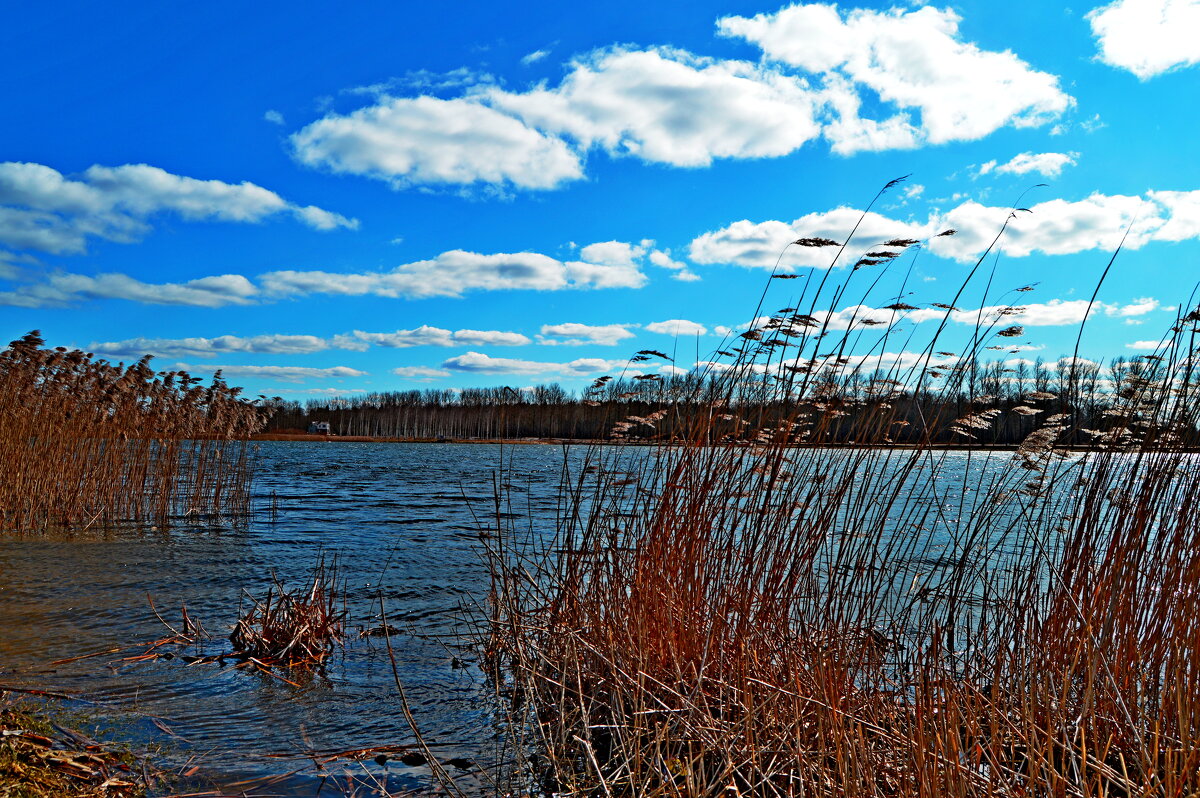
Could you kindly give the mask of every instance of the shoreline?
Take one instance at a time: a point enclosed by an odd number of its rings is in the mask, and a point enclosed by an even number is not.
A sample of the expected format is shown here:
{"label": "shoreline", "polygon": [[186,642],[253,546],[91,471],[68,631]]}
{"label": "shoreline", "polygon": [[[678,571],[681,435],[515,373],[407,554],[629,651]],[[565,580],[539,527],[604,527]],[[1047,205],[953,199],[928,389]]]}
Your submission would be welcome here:
{"label": "shoreline", "polygon": [[[338,443],[451,444],[516,445],[618,445],[651,446],[660,445],[667,441],[643,440],[620,440],[576,438],[448,438],[349,436],[290,433],[259,433],[248,438],[252,442],[315,442]],[[794,443],[787,447],[797,449],[862,449],[883,450],[890,449],[906,451],[921,449],[941,451],[1014,452],[1019,451],[1019,444],[956,444],[952,443],[926,444],[903,443],[891,444],[837,443],[811,444]],[[1058,451],[1073,452],[1091,452],[1112,451],[1104,447],[1062,446],[1052,448]],[[1200,447],[1185,447],[1169,450],[1184,453],[1200,453]]]}

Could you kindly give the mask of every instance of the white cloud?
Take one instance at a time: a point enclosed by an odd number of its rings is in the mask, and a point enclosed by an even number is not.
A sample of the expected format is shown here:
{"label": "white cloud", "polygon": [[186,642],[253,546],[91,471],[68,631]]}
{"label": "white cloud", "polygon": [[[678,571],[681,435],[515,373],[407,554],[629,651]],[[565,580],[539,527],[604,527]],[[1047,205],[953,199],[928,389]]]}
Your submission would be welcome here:
{"label": "white cloud", "polygon": [[146,338],[141,337],[113,342],[93,342],[86,348],[90,351],[109,356],[140,357],[145,354],[172,357],[201,357],[208,358],[229,353],[288,354],[306,354],[329,349],[329,342],[317,336],[268,334],[248,337],[225,335],[212,338],[196,337],[176,339]]}
{"label": "white cloud", "polygon": [[671,319],[645,325],[645,329],[650,332],[677,337],[691,337],[699,335],[707,335],[708,331],[705,326],[692,321],[680,319]]}
{"label": "white cloud", "polygon": [[385,98],[379,103],[345,115],[331,114],[301,129],[290,138],[297,158],[306,165],[326,167],[334,172],[356,174],[387,181],[395,187],[414,185],[469,185],[479,183],[533,189],[550,189],[583,176],[580,158],[562,139],[543,134],[508,115],[468,98],[444,99],[428,96],[412,98]]}
{"label": "white cloud", "polygon": [[[272,299],[317,294],[422,298],[434,296],[458,297],[469,291],[640,288],[647,280],[637,262],[645,248],[614,242],[584,247],[584,251],[598,260],[563,262],[538,253],[481,254],[457,250],[443,253],[432,259],[402,265],[389,272],[363,273],[340,273],[321,271],[275,271],[258,276],[255,283],[244,276],[231,274],[205,277],[181,283],[150,284],[119,273],[91,276],[62,272],[52,273],[40,282],[16,286],[0,293],[0,305],[31,307],[61,306],[85,299],[117,298],[146,303],[218,307],[232,304],[245,305]],[[497,336],[515,334],[459,330],[458,337],[475,332],[476,338],[460,337],[458,343],[468,345],[482,344],[517,345],[519,338],[510,338],[502,344]],[[9,269],[8,280],[22,277],[15,270]]]}
{"label": "white cloud", "polygon": [[[873,212],[863,217],[861,211],[846,207],[840,207],[829,211],[809,214],[789,223],[774,221],[756,223],[746,220],[737,221],[723,229],[703,234],[692,241],[689,248],[689,256],[692,261],[702,264],[726,263],[752,267],[773,268],[787,244],[799,238],[826,238],[842,243],[862,217],[854,246],[851,251],[858,252],[861,248],[895,238],[921,238],[926,235],[928,226],[894,220]],[[789,247],[780,263],[785,271],[798,267],[828,267],[839,249],[832,247]]]}
{"label": "white cloud", "polygon": [[654,250],[650,255],[649,259],[652,264],[664,268],[674,270],[686,270],[688,264],[671,259],[669,251]]}
{"label": "white cloud", "polygon": [[300,206],[286,201],[274,192],[248,182],[237,184],[179,176],[142,163],[114,167],[92,166],[74,180],[50,167],[34,163],[0,162],[0,243],[23,249],[35,249],[57,254],[85,252],[87,240],[92,237],[121,242],[133,242],[151,230],[147,220],[158,213],[174,212],[184,219],[247,223],[256,223],[280,214],[290,214],[308,226],[324,231],[338,227],[357,228],[358,221],[312,206]]}
{"label": "white cloud", "polygon": [[365,392],[365,389],[343,388],[335,388],[328,387],[324,388],[312,388],[295,391],[288,391],[289,395],[297,393],[302,394],[322,395],[334,397],[346,397],[352,394]]}
{"label": "white cloud", "polygon": [[101,274],[93,277],[74,273],[57,272],[49,275],[43,282],[19,286],[13,290],[0,293],[0,305],[6,305],[31,308],[67,305],[76,301],[88,299],[121,299],[148,304],[179,305],[209,307],[253,304],[258,297],[258,290],[245,276],[229,274],[205,277],[181,283],[147,283],[120,273]]}
{"label": "white cloud", "polygon": [[[718,20],[719,35],[746,39],[760,47],[767,58],[757,61],[713,58],[665,46],[638,48],[618,44],[575,56],[558,83],[543,82],[521,90],[507,90],[487,80],[459,81],[460,96],[445,99],[429,93],[447,86],[397,80],[355,91],[375,96],[375,103],[346,114],[330,113],[291,136],[296,156],[304,164],[382,179],[396,186],[483,186],[491,188],[552,189],[584,176],[583,160],[590,150],[681,167],[704,167],[721,158],[779,158],[824,135],[837,153],[904,148],[981,138],[1004,126],[1030,127],[1056,120],[1073,102],[1053,75],[1036,70],[1009,51],[987,51],[961,39],[956,13],[931,7],[909,10],[840,12],[835,5],[806,4],[751,18],[729,17]],[[540,49],[521,59],[527,65],[547,57]],[[421,96],[391,96],[401,88]],[[864,117],[864,106],[880,118]]]}
{"label": "white cloud", "polygon": [[[842,263],[851,265],[859,254],[886,239],[896,237],[925,240],[931,253],[965,262],[980,256],[1009,219],[999,250],[1010,256],[1022,257],[1037,253],[1056,255],[1096,250],[1113,251],[1129,228],[1124,247],[1136,250],[1153,241],[1172,242],[1200,238],[1200,190],[1188,191],[1149,191],[1144,197],[1095,193],[1079,201],[1055,199],[1033,205],[1013,216],[1011,208],[988,206],[969,200],[945,212],[933,214],[925,222],[893,219],[872,212],[866,215]],[[790,222],[741,220],[694,238],[690,245],[690,260],[702,264],[726,264],[772,269],[787,243],[801,237],[821,237],[843,242],[863,213],[855,209],[843,207],[829,211],[810,214]],[[835,247],[805,248],[789,246],[781,262],[785,270],[800,267],[828,267],[836,251]],[[937,233],[947,229],[958,230],[955,236],[937,237]]]}
{"label": "white cloud", "polygon": [[356,330],[349,334],[336,336],[333,341],[344,348],[354,348],[356,343],[361,345],[372,344],[379,346],[393,348],[407,348],[421,346],[438,346],[442,347],[495,345],[502,346],[518,346],[532,343],[529,338],[519,333],[496,331],[483,331],[466,329],[455,331],[425,325],[411,330],[399,330],[388,333],[375,333]]}
{"label": "white cloud", "polygon": [[1200,191],[1147,191],[1147,198],[1159,207],[1158,214],[1164,221],[1154,232],[1154,237],[1159,240],[1176,242],[1200,237]]}
{"label": "white cloud", "polygon": [[1147,351],[1153,351],[1158,349],[1162,344],[1162,342],[1157,340],[1142,340],[1125,344],[1125,347],[1132,350]]}
{"label": "white cloud", "polygon": [[262,379],[285,382],[299,383],[309,379],[323,379],[367,376],[367,372],[344,366],[338,366],[326,368],[317,368],[290,366],[241,366],[233,365],[215,366],[211,365],[191,366],[181,362],[178,367],[190,372],[212,372],[220,370],[226,378],[232,377],[241,378]]}
{"label": "white cloud", "polygon": [[1200,62],[1200,42],[1195,34],[1200,28],[1200,3],[1196,0],[1117,0],[1086,14],[1099,48],[1099,59],[1112,66],[1125,69],[1144,80],[1174,68],[1186,67]]}
{"label": "white cloud", "polygon": [[[811,314],[816,326],[807,328],[815,335],[822,327],[831,331],[872,328],[881,331],[900,322],[940,322],[948,317],[950,321],[970,326],[978,325],[996,330],[1011,326],[1034,327],[1078,325],[1089,315],[1088,300],[1051,299],[1045,302],[1004,305],[992,305],[976,308],[950,310],[933,307],[899,310],[852,304],[837,311],[818,311]],[[1123,305],[1097,302],[1091,306],[1090,314],[1103,313],[1108,316],[1122,318],[1143,315],[1160,307],[1156,300],[1142,298]],[[763,316],[736,328],[718,327],[713,331],[723,335],[746,329],[763,329],[771,318]],[[1043,349],[1045,345],[1006,343],[1005,350],[1036,351]]]}
{"label": "white cloud", "polygon": [[263,117],[265,121],[278,125],[285,125],[285,120],[282,114],[276,110],[270,109],[265,112]]}
{"label": "white cloud", "polygon": [[1147,297],[1135,299],[1129,304],[1124,306],[1109,305],[1105,307],[1106,314],[1111,316],[1128,317],[1141,316],[1157,310],[1160,306],[1159,300],[1152,298]]}
{"label": "white cloud", "polygon": [[557,363],[493,357],[477,352],[470,352],[445,360],[441,367],[454,371],[481,374],[556,374],[566,376],[584,376],[619,369],[625,365],[625,361],[594,358],[583,358],[564,363]]}
{"label": "white cloud", "polygon": [[635,337],[628,329],[629,325],[616,324],[604,325],[589,325],[578,323],[563,323],[551,325],[543,325],[541,329],[540,343],[547,345],[615,345],[621,341]]}
{"label": "white cloud", "polygon": [[283,354],[308,354],[333,348],[360,351],[365,351],[372,345],[393,348],[405,348],[419,346],[516,346],[532,343],[528,337],[513,332],[465,330],[452,331],[425,325],[413,330],[400,330],[390,333],[373,333],[356,330],[327,339],[311,335],[270,334],[245,337],[226,335],[211,338],[193,337],[174,339],[140,337],[116,342],[93,342],[87,349],[101,354],[119,356],[139,356],[146,354],[180,357],[213,357],[228,353]]}
{"label": "white cloud", "polygon": [[706,166],[716,158],[754,158],[786,155],[820,134],[815,116],[814,93],[804,80],[742,61],[718,61],[666,47],[638,50],[615,47],[576,58],[562,82],[555,88],[540,87],[519,94],[491,88],[484,96],[488,102],[537,128],[575,140],[583,148],[600,147],[613,156],[632,155],[647,161],[682,166]]}
{"label": "white cloud", "polygon": [[[276,296],[293,296],[317,293],[352,296],[365,295],[419,298],[435,296],[457,297],[466,292],[481,290],[550,290],[596,288],[636,288],[645,284],[646,278],[633,260],[602,262],[573,261],[565,263],[538,253],[484,254],[454,250],[439,255],[435,258],[402,265],[389,272],[371,273],[336,273],[321,271],[278,271],[265,274],[259,278],[264,291]],[[607,247],[618,242],[608,242]]]}
{"label": "white cloud", "polygon": [[527,54],[520,59],[521,64],[527,66],[542,60],[548,55],[550,51],[546,49],[540,49]]}
{"label": "white cloud", "polygon": [[1065,153],[1039,153],[1025,152],[1014,156],[1010,161],[998,165],[996,161],[990,161],[983,164],[978,168],[977,173],[983,175],[991,172],[1021,175],[1031,172],[1036,172],[1050,178],[1057,178],[1065,166],[1074,165],[1079,154],[1075,152]]}
{"label": "white cloud", "polygon": [[[896,8],[886,11],[855,9],[842,13],[835,4],[795,4],[774,13],[745,17],[730,16],[717,21],[720,34],[745,39],[759,46],[769,58],[824,77],[841,125],[825,130],[835,149],[843,152],[913,146],[923,140],[933,144],[981,138],[1004,126],[1031,127],[1051,121],[1074,103],[1053,75],[1035,70],[1010,51],[990,52],[959,38],[959,17],[954,11],[926,6],[910,10]],[[891,116],[879,121],[858,118],[860,85],[896,109]]]}
{"label": "white cloud", "polygon": [[392,373],[398,376],[412,378],[436,378],[450,376],[450,372],[442,369],[416,366],[409,366],[407,367],[399,367],[392,370]]}
{"label": "white cloud", "polygon": [[585,261],[601,264],[617,266],[632,266],[645,252],[645,246],[612,240],[588,245],[580,249],[580,256]]}
{"label": "white cloud", "polygon": [[690,282],[698,281],[703,278],[689,270],[688,264],[671,259],[670,250],[653,250],[648,257],[649,261],[656,266],[673,271],[672,278],[679,281]]}

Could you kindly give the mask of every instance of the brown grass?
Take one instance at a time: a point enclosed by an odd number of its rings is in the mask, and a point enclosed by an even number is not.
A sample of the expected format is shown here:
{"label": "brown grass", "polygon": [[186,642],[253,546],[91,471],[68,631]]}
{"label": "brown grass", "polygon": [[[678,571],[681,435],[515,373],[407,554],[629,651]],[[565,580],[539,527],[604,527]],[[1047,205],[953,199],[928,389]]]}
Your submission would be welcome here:
{"label": "brown grass", "polygon": [[65,713],[7,697],[0,690],[0,798],[138,798],[145,795],[150,781],[139,768],[140,764],[129,753],[92,738],[70,725]]}
{"label": "brown grass", "polygon": [[243,513],[248,506],[251,451],[244,441],[264,424],[263,411],[215,376],[208,387],[183,372],[154,373],[145,358],[129,366],[114,365],[77,350],[47,349],[36,331],[0,350],[0,495],[0,529],[38,530],[51,525],[81,526],[128,521],[168,525],[174,518]]}
{"label": "brown grass", "polygon": [[336,562],[327,565],[323,555],[314,567],[307,586],[297,591],[289,591],[277,578],[261,599],[250,596],[250,608],[241,614],[230,636],[234,652],[228,656],[241,657],[263,668],[278,666],[301,669],[320,667],[336,647],[341,645],[346,611],[344,604],[344,587],[339,580]]}
{"label": "brown grass", "polygon": [[[935,366],[936,337],[917,363],[854,373],[851,357],[901,334],[894,318],[867,342],[857,329],[837,339],[813,313],[845,298],[854,280],[892,262],[889,252],[873,252],[876,261],[847,271],[840,287],[819,275],[790,309],[743,335],[721,374],[722,393],[679,398],[710,411],[688,414],[687,429],[656,449],[592,448],[581,473],[566,473],[558,534],[547,548],[525,543],[499,511],[489,553],[494,579],[485,660],[501,698],[516,758],[513,788],[539,793],[630,796],[1200,796],[1200,459],[1179,447],[1197,428],[1196,312],[1180,318],[1159,351],[1108,391],[1104,428],[1079,430],[1082,382],[1074,367],[1062,370],[1054,393],[1028,386],[1018,407],[996,407],[994,397],[971,395],[952,422],[966,445],[1011,414],[1036,420],[1017,453],[938,452],[928,440],[911,448],[807,448],[852,412],[857,442],[884,443],[898,422],[897,400],[923,393],[964,394],[975,354],[1012,329],[1001,318],[985,319],[955,364]],[[1068,455],[1054,445],[1067,435],[1086,434],[1094,443],[1088,453]],[[616,426],[627,431],[659,420],[631,417]],[[783,417],[763,407],[791,408]]]}

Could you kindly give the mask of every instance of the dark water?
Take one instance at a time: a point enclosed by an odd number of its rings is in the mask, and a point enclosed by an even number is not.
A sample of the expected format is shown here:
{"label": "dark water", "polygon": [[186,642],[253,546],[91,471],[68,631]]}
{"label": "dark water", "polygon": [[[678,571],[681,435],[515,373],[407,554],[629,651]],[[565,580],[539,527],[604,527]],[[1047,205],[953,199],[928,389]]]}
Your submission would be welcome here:
{"label": "dark water", "polygon": [[[392,639],[400,675],[422,733],[439,743],[439,757],[487,761],[493,737],[488,689],[470,651],[456,640],[472,605],[486,596],[487,574],[479,556],[480,527],[473,514],[492,510],[493,476],[503,454],[497,445],[262,443],[253,517],[245,524],[51,538],[8,538],[0,541],[0,683],[82,692],[123,725],[123,735],[167,744],[166,762],[178,765],[195,753],[206,774],[221,783],[309,768],[266,791],[272,794],[315,795],[323,780],[303,751],[332,751],[409,743],[413,738],[402,713],[384,640],[358,636],[359,628],[379,626],[381,594],[388,622],[402,632]],[[345,651],[334,656],[325,675],[304,679],[299,689],[270,677],[212,664],[185,665],[181,658],[123,665],[115,653],[53,667],[51,661],[167,636],[151,609],[148,594],[168,622],[177,623],[181,604],[215,636],[208,651],[222,649],[246,590],[261,595],[274,573],[287,585],[300,585],[321,554],[336,556],[347,585],[351,626]],[[506,446],[503,458],[517,478],[514,512],[552,523],[564,453],[560,446]],[[350,772],[398,791],[429,772],[390,761],[384,768],[369,758],[362,764],[333,763],[331,773]],[[149,718],[159,719],[175,736],[168,736]]]}

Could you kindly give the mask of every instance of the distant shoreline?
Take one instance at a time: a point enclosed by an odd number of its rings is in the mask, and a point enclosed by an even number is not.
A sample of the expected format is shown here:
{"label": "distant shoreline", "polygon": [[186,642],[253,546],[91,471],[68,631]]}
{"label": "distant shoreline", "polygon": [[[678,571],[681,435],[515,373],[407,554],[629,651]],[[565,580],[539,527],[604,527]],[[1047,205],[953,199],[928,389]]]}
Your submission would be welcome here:
{"label": "distant shoreline", "polygon": [[[250,441],[291,442],[367,443],[410,443],[517,445],[656,445],[663,442],[651,440],[625,440],[554,438],[447,438],[346,436],[292,433],[260,433],[251,437]],[[791,444],[793,448],[862,449],[883,449],[912,450],[922,448],[939,451],[986,451],[1015,452],[1019,447],[1011,444],[956,444],[948,443],[921,445],[908,443],[888,444],[824,443],[819,445],[809,444]],[[1054,447],[1060,451],[1090,452],[1106,450],[1099,447],[1072,447]],[[1190,447],[1178,451],[1193,453],[1200,452],[1198,448]]]}

